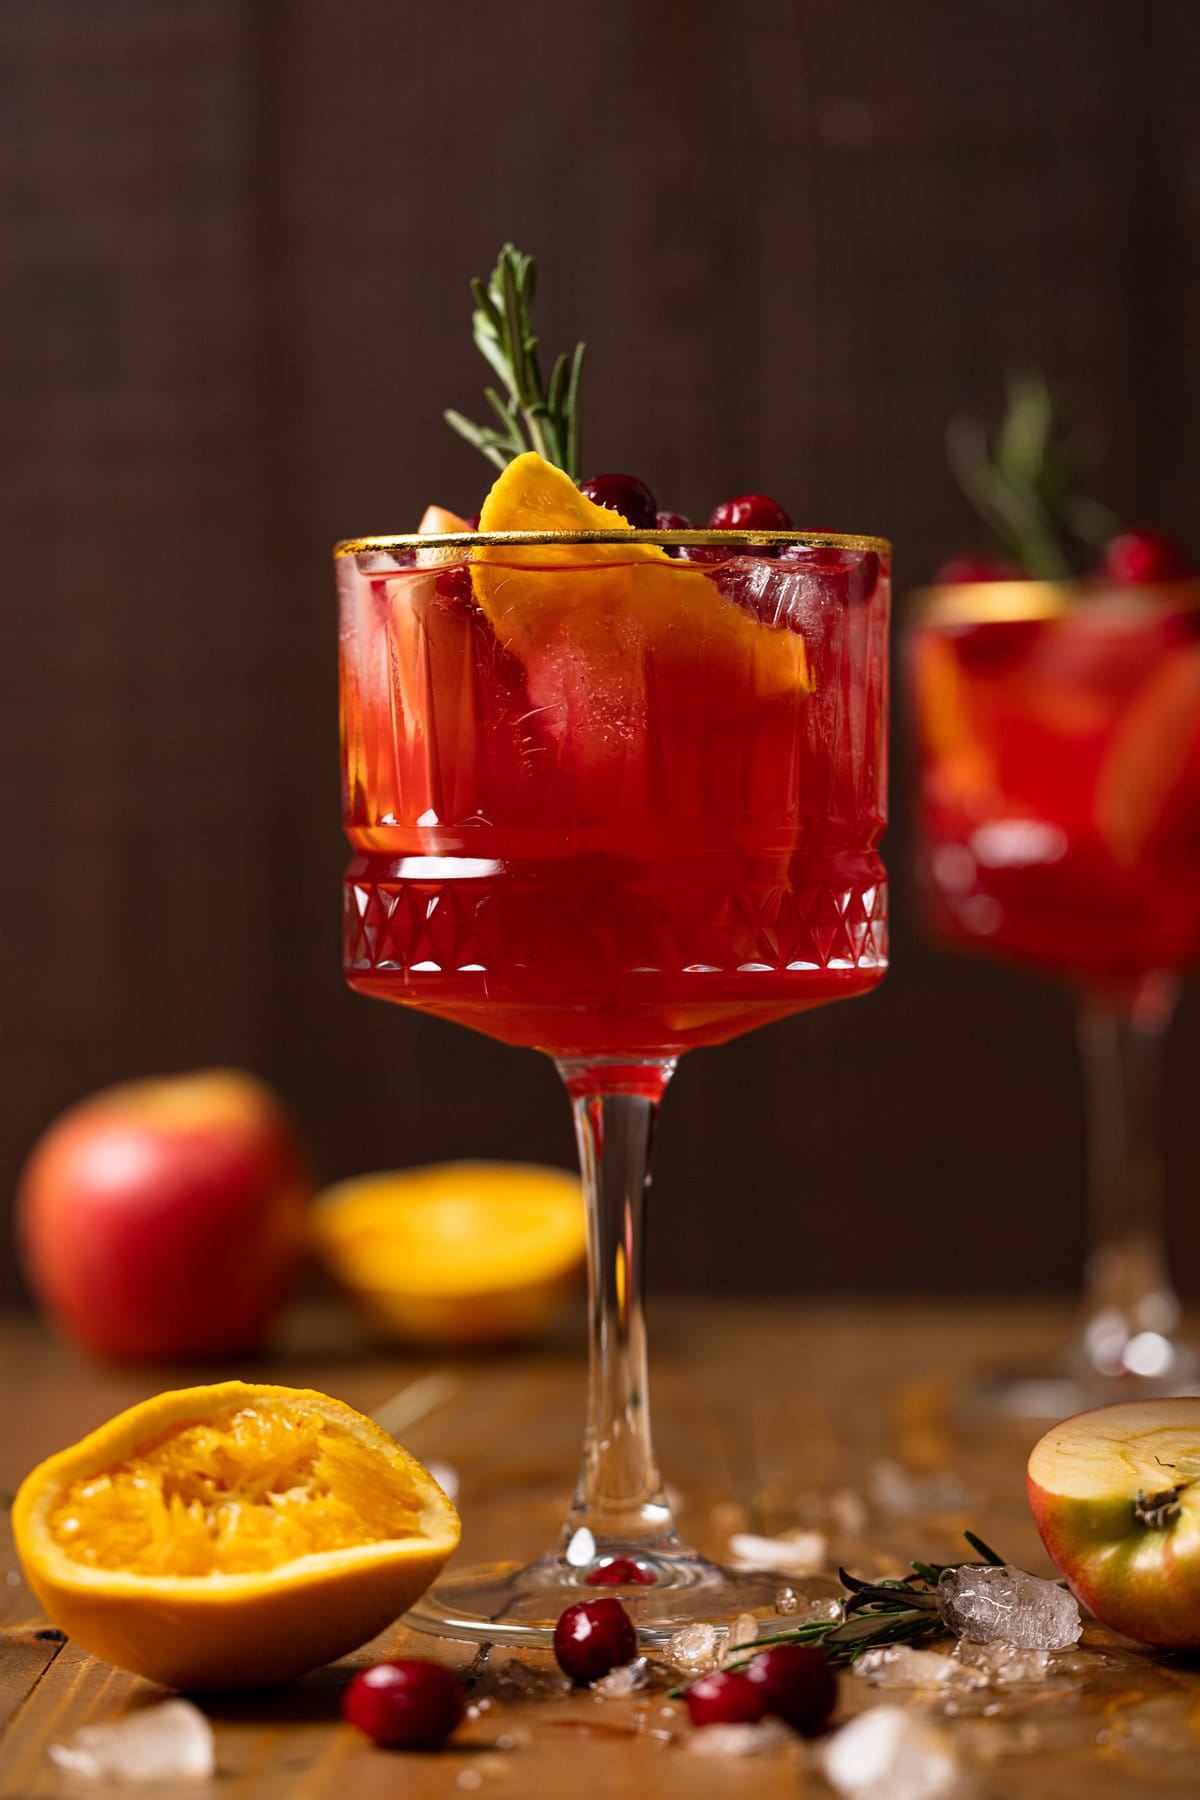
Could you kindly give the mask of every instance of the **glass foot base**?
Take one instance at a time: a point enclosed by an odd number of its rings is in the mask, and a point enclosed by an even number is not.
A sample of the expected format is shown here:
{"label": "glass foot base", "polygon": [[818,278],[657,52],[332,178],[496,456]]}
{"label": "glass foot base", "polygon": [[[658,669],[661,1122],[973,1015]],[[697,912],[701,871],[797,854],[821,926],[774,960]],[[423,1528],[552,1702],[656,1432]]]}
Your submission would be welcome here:
{"label": "glass foot base", "polygon": [[1161,1368],[1153,1373],[1104,1374],[1091,1365],[1082,1346],[1062,1356],[1046,1370],[1001,1370],[979,1378],[967,1391],[963,1398],[967,1408],[1014,1417],[1056,1421],[1103,1405],[1163,1397],[1200,1395],[1200,1352],[1189,1342],[1171,1340]]}
{"label": "glass foot base", "polygon": [[660,1646],[685,1625],[697,1622],[730,1625],[741,1612],[766,1612],[775,1617],[775,1600],[788,1585],[788,1577],[772,1572],[736,1572],[688,1551],[664,1555],[636,1550],[630,1554],[649,1581],[590,1586],[586,1579],[596,1566],[575,1567],[559,1556],[546,1556],[529,1565],[501,1561],[451,1572],[426,1593],[404,1619],[408,1626],[428,1634],[506,1645],[549,1647],[561,1612],[579,1600],[606,1596],[618,1598],[633,1620],[644,1645]]}

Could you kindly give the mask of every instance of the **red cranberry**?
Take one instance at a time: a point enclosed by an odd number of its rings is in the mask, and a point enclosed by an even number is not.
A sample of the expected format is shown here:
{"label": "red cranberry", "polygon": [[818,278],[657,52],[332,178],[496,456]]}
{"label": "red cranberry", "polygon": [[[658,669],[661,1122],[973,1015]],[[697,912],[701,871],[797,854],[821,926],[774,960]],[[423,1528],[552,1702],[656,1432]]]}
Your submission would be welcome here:
{"label": "red cranberry", "polygon": [[693,523],[690,518],[677,512],[659,510],[656,515],[656,528],[665,531],[693,530]]}
{"label": "red cranberry", "polygon": [[652,529],[656,526],[657,512],[655,499],[648,487],[635,476],[614,473],[594,476],[581,484],[580,491],[595,504],[620,514],[627,524],[635,529]]}
{"label": "red cranberry", "polygon": [[1173,541],[1159,532],[1148,529],[1138,529],[1119,534],[1109,541],[1104,551],[1103,572],[1114,580],[1134,584],[1153,584],[1186,578],[1192,572],[1183,554]]}
{"label": "red cranberry", "polygon": [[687,1690],[685,1697],[689,1716],[693,1725],[755,1723],[763,1717],[766,1708],[763,1690],[750,1680],[746,1673],[731,1671],[713,1671],[699,1677]]}
{"label": "red cranberry", "polygon": [[480,528],[481,514],[477,512],[467,518],[466,523],[469,530],[476,531]]}
{"label": "red cranberry", "polygon": [[440,569],[435,576],[434,586],[437,594],[451,610],[465,610],[473,607],[473,590],[470,572],[466,566],[459,565]]}
{"label": "red cranberry", "polygon": [[950,558],[941,564],[934,577],[935,585],[961,585],[1023,579],[1021,571],[1012,564],[992,556],[967,554]]}
{"label": "red cranberry", "polygon": [[757,1692],[763,1712],[778,1717],[805,1736],[813,1736],[823,1730],[836,1704],[836,1678],[824,1652],[817,1645],[783,1644],[765,1649],[752,1659],[745,1672],[746,1681]]}
{"label": "red cranberry", "polygon": [[756,494],[748,494],[722,502],[714,510],[710,519],[710,528],[714,530],[744,531],[749,530],[786,530],[791,528],[791,518],[782,506],[772,498]]}
{"label": "red cranberry", "polygon": [[585,1685],[604,1676],[614,1668],[632,1661],[637,1651],[636,1630],[630,1617],[617,1599],[605,1597],[577,1603],[566,1609],[556,1624],[553,1642],[555,1656],[563,1672],[577,1685]]}
{"label": "red cranberry", "polygon": [[448,1667],[429,1660],[410,1658],[376,1664],[357,1673],[343,1692],[342,1716],[383,1748],[435,1749],[451,1734],[464,1711],[464,1695],[458,1679]]}
{"label": "red cranberry", "polygon": [[592,1586],[634,1584],[650,1585],[656,1581],[655,1573],[627,1557],[614,1557],[593,1569],[586,1578],[586,1584]]}

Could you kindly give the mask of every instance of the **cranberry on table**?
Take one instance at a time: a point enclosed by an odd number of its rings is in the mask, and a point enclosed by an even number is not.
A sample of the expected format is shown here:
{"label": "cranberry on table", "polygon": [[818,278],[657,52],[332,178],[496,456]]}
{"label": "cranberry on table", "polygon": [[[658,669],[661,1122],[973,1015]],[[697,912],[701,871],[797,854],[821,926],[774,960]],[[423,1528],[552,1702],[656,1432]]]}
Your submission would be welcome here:
{"label": "cranberry on table", "polygon": [[424,1659],[410,1658],[376,1664],[356,1674],[345,1690],[342,1701],[342,1716],[382,1748],[430,1749],[440,1746],[460,1721],[464,1708],[463,1690],[455,1674],[444,1665]]}
{"label": "cranberry on table", "polygon": [[692,1725],[755,1723],[763,1717],[766,1708],[763,1689],[749,1680],[747,1673],[733,1671],[713,1671],[700,1677],[687,1688],[685,1698]]}
{"label": "cranberry on table", "polygon": [[784,508],[771,497],[755,494],[747,494],[724,501],[714,509],[710,519],[710,528],[714,530],[744,531],[753,530],[789,530],[793,522]]}
{"label": "cranberry on table", "polygon": [[1104,550],[1103,572],[1114,580],[1137,584],[1146,584],[1184,579],[1193,572],[1179,547],[1168,537],[1156,530],[1139,529],[1121,533],[1110,540]]}
{"label": "cranberry on table", "polygon": [[581,1601],[566,1609],[556,1624],[553,1642],[554,1654],[561,1669],[577,1685],[585,1685],[602,1677],[615,1668],[633,1660],[637,1650],[637,1635],[632,1621],[616,1598],[607,1597]]}
{"label": "cranberry on table", "polygon": [[580,492],[595,504],[620,514],[628,525],[636,529],[652,529],[656,527],[657,511],[655,499],[649,488],[639,479],[629,474],[611,473],[594,476],[580,484]]}
{"label": "cranberry on table", "polygon": [[745,1672],[745,1679],[758,1695],[763,1712],[778,1717],[803,1735],[812,1736],[823,1730],[836,1705],[836,1678],[824,1652],[816,1645],[782,1644],[765,1649],[752,1659]]}
{"label": "cranberry on table", "polygon": [[632,1584],[650,1585],[656,1581],[655,1573],[628,1557],[614,1557],[592,1569],[586,1578],[586,1584],[592,1586]]}
{"label": "cranberry on table", "polygon": [[993,556],[967,554],[950,558],[940,565],[934,577],[934,585],[962,585],[1023,579],[1021,571],[1012,564]]}

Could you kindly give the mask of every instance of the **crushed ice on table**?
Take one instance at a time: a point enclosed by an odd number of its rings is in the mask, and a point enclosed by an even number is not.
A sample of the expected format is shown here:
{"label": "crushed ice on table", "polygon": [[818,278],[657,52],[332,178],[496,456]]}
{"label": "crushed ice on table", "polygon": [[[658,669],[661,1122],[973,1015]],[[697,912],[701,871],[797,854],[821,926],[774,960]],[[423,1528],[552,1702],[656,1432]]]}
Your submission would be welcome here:
{"label": "crushed ice on table", "polygon": [[893,1461],[884,1460],[872,1467],[868,1482],[869,1499],[880,1512],[903,1515],[960,1511],[970,1503],[971,1495],[952,1471],[943,1471],[921,1476]]}
{"label": "crushed ice on table", "polygon": [[686,1742],[691,1754],[724,1757],[744,1757],[761,1755],[777,1749],[791,1747],[795,1742],[795,1736],[786,1725],[772,1717],[753,1724],[718,1724],[706,1726],[693,1732]]}
{"label": "crushed ice on table", "polygon": [[665,1660],[680,1673],[699,1673],[714,1667],[718,1656],[718,1632],[712,1624],[696,1622],[683,1627],[668,1640],[664,1650]]}
{"label": "crushed ice on table", "polygon": [[965,1565],[943,1571],[937,1589],[938,1608],[944,1623],[957,1635],[980,1644],[998,1639],[1022,1649],[1062,1649],[1077,1642],[1083,1629],[1078,1603],[1066,1589],[1013,1566],[985,1567]]}
{"label": "crushed ice on table", "polygon": [[637,1657],[627,1664],[619,1665],[592,1684],[592,1693],[604,1698],[625,1698],[647,1684],[647,1663],[645,1657]]}
{"label": "crushed ice on table", "polygon": [[927,1689],[959,1690],[985,1686],[988,1678],[985,1674],[936,1651],[915,1649],[905,1643],[874,1648],[863,1653],[853,1664],[854,1674],[879,1686]]}
{"label": "crushed ice on table", "polygon": [[68,1744],[50,1744],[48,1756],[60,1769],[87,1777],[134,1781],[157,1781],[181,1778],[206,1779],[215,1773],[215,1743],[212,1727],[206,1716],[190,1702],[175,1697],[108,1722],[80,1727]]}
{"label": "crushed ice on table", "polygon": [[723,1658],[742,1655],[746,1647],[756,1641],[758,1636],[758,1622],[752,1613],[743,1613],[737,1616],[729,1630],[723,1646]]}
{"label": "crushed ice on table", "polygon": [[869,1515],[866,1503],[858,1493],[848,1488],[841,1488],[831,1493],[828,1503],[828,1511],[831,1523],[838,1534],[852,1538],[860,1536],[867,1524]]}
{"label": "crushed ice on table", "polygon": [[819,1754],[823,1773],[832,1787],[847,1800],[940,1800],[954,1792],[959,1780],[959,1763],[946,1735],[902,1708],[883,1704],[858,1715],[826,1741]]}
{"label": "crushed ice on table", "polygon": [[952,1657],[963,1666],[981,1674],[989,1685],[1003,1687],[1045,1680],[1051,1665],[1051,1653],[1048,1648],[1019,1646],[1000,1638],[984,1642],[973,1642],[964,1636],[956,1646]]}
{"label": "crushed ice on table", "polygon": [[732,1567],[739,1571],[768,1570],[801,1573],[810,1573],[824,1566],[828,1546],[825,1534],[819,1531],[799,1529],[774,1537],[745,1533],[735,1533],[729,1538],[728,1549]]}

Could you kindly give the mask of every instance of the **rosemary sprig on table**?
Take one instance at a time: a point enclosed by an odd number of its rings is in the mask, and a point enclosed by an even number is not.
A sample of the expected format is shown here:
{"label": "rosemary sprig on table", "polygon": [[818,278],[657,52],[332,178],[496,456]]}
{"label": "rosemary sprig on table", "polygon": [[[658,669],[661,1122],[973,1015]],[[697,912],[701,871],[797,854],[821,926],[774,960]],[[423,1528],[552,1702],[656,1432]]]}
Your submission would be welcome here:
{"label": "rosemary sprig on table", "polygon": [[1110,510],[1080,492],[1089,461],[1077,439],[1066,429],[1047,384],[1039,375],[1025,374],[1010,379],[1006,409],[998,429],[992,434],[976,419],[961,416],[947,430],[947,451],[954,475],[999,545],[1027,577],[1060,580],[1070,576],[1090,548],[1101,547],[1117,527]]}
{"label": "rosemary sprig on table", "polygon": [[839,1577],[851,1596],[844,1604],[842,1621],[814,1620],[746,1644],[744,1657],[722,1664],[727,1668],[743,1668],[763,1647],[785,1643],[818,1644],[834,1664],[851,1664],[868,1649],[893,1643],[917,1641],[947,1635],[935,1595],[940,1577],[948,1568],[989,1566],[1004,1567],[1004,1559],[970,1530],[963,1535],[978,1555],[979,1562],[940,1565],[913,1560],[911,1577],[866,1583],[839,1568]]}
{"label": "rosemary sprig on table", "polygon": [[503,385],[503,392],[490,385],[483,392],[499,425],[480,426],[451,408],[443,414],[449,426],[502,470],[515,457],[531,449],[561,468],[577,483],[581,475],[579,393],[585,343],[556,358],[548,386],[543,381],[538,358],[538,340],[532,329],[532,311],[536,288],[536,263],[507,242],[487,283],[474,278],[470,286],[476,305],[472,320],[473,340]]}

